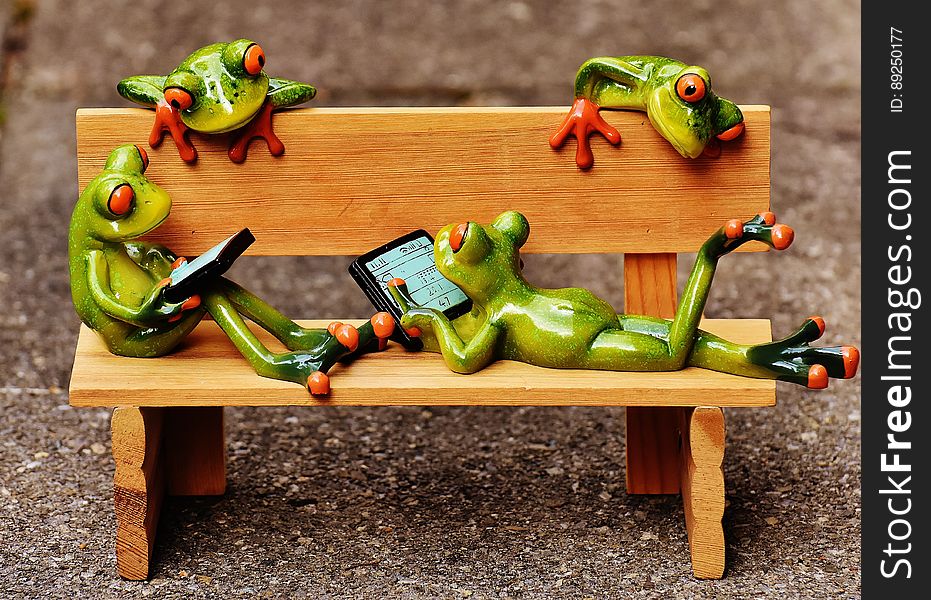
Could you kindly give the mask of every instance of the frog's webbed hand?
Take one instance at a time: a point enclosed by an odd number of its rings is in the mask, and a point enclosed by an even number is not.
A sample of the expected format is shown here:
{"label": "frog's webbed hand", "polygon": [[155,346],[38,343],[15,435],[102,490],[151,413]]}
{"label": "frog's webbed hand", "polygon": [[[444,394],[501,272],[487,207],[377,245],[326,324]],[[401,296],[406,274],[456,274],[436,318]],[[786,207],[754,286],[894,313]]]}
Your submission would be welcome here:
{"label": "frog's webbed hand", "polygon": [[156,148],[161,144],[166,129],[175,142],[182,160],[189,163],[195,162],[197,158],[196,150],[187,138],[188,128],[181,120],[180,112],[184,107],[181,103],[184,99],[180,98],[169,101],[163,91],[166,78],[161,76],[135,76],[120,81],[117,88],[120,95],[136,103],[155,109],[155,120],[149,138],[150,147]]}
{"label": "frog's webbed hand", "polygon": [[575,84],[575,100],[571,109],[560,128],[549,140],[551,147],[555,150],[564,144],[569,135],[576,137],[578,143],[576,157],[577,166],[584,169],[590,168],[594,161],[589,140],[590,134],[595,131],[601,133],[610,144],[617,145],[622,141],[618,130],[606,122],[599,114],[601,106],[600,102],[607,101],[609,106],[618,107],[634,106],[636,102],[637,92],[646,81],[648,76],[647,71],[630,62],[610,57],[600,57],[588,60],[581,66],[577,74]]}
{"label": "frog's webbed hand", "polygon": [[252,139],[261,138],[265,140],[272,156],[281,156],[285,150],[284,145],[274,132],[272,121],[272,112],[279,108],[284,108],[307,102],[315,96],[316,90],[313,86],[293,81],[281,79],[270,79],[265,103],[253,119],[242,128],[231,145],[228,153],[231,160],[236,163],[242,163],[246,158],[248,147]]}
{"label": "frog's webbed hand", "polygon": [[160,282],[153,287],[139,307],[130,307],[120,302],[109,288],[109,266],[102,252],[95,250],[86,255],[88,290],[96,305],[104,312],[112,317],[140,327],[148,327],[178,320],[183,311],[195,309],[200,305],[200,296],[194,296],[180,303],[165,303],[162,297],[164,287],[171,282],[167,279]]}
{"label": "frog's webbed hand", "polygon": [[484,324],[467,343],[463,341],[447,316],[440,310],[416,305],[408,292],[405,281],[396,278],[387,284],[389,291],[405,312],[401,320],[401,326],[410,336],[419,337],[425,331],[431,331],[438,343],[445,362],[452,371],[465,374],[472,373],[482,369],[494,360],[494,353],[500,334],[500,329],[489,323]]}
{"label": "frog's webbed hand", "polygon": [[286,108],[302,104],[309,101],[315,97],[316,93],[316,88],[311,85],[300,82],[276,78],[269,78],[269,88],[267,94],[268,100],[274,108]]}

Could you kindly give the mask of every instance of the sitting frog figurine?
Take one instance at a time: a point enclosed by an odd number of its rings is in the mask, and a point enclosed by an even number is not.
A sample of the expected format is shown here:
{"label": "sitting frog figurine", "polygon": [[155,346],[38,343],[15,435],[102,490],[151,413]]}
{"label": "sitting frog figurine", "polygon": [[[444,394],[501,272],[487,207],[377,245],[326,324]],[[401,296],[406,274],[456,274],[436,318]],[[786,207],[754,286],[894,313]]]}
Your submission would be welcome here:
{"label": "sitting frog figurine", "polygon": [[195,51],[167,76],[134,76],[120,81],[117,87],[119,94],[134,102],[155,109],[155,122],[148,141],[153,148],[161,144],[165,130],[171,135],[183,160],[191,164],[197,160],[197,151],[187,138],[188,128],[207,135],[239,130],[237,137],[229,149],[229,157],[234,163],[244,162],[250,141],[257,136],[265,139],[271,154],[276,157],[284,153],[284,146],[272,129],[272,110],[301,104],[312,99],[317,91],[311,85],[293,81],[268,77],[264,71],[266,57],[261,47],[251,40],[242,39],[227,43],[216,43]]}
{"label": "sitting frog figurine", "polygon": [[718,96],[712,91],[710,75],[704,68],[657,56],[594,57],[581,65],[575,80],[575,102],[559,130],[549,140],[553,150],[561,147],[569,135],[575,135],[577,142],[576,164],[583,169],[590,168],[594,161],[588,138],[593,131],[598,131],[613,145],[620,144],[621,137],[617,129],[607,123],[598,113],[601,108],[633,109],[645,111],[654,128],[684,157],[695,158],[703,154],[717,156],[721,153],[718,140],[727,141],[737,138],[744,132],[744,117],[736,104]]}
{"label": "sitting frog figurine", "polygon": [[[394,320],[386,313],[379,313],[359,328],[334,322],[328,329],[303,328],[236,283],[222,277],[204,287],[201,293],[177,304],[164,301],[163,288],[171,283],[171,271],[184,260],[163,246],[136,240],[160,225],[169,215],[172,201],[166,192],[143,175],[149,162],[143,148],[127,144],[112,151],[102,172],[85,187],[75,206],[69,228],[69,258],[72,299],[80,319],[98,334],[112,354],[134,357],[158,357],[173,351],[208,312],[259,375],[306,385],[314,396],[329,393],[328,369],[345,355],[383,348],[394,329]],[[246,325],[245,318],[253,321],[281,341],[291,352],[276,354],[269,350]]]}
{"label": "sitting frog figurine", "polygon": [[855,347],[809,347],[809,343],[821,337],[825,327],[823,319],[811,316],[794,334],[780,341],[750,346],[730,342],[698,328],[718,259],[753,239],[779,250],[789,247],[794,235],[790,227],[776,223],[774,214],[766,212],[746,222],[733,219],[712,235],[700,250],[673,320],[644,316],[620,315],[606,302],[583,288],[540,289],[523,277],[519,250],[531,232],[527,219],[516,210],[501,214],[489,227],[470,222],[444,227],[435,238],[434,255],[438,271],[464,291],[473,300],[473,311],[451,322],[440,310],[415,305],[402,279],[390,282],[389,291],[405,312],[400,324],[413,335],[423,335],[425,349],[441,352],[448,367],[457,373],[474,373],[497,359],[520,361],[543,367],[635,371],[672,371],[691,366],[751,377],[784,380],[817,389],[827,387],[829,377],[852,378],[858,369],[859,353]]}

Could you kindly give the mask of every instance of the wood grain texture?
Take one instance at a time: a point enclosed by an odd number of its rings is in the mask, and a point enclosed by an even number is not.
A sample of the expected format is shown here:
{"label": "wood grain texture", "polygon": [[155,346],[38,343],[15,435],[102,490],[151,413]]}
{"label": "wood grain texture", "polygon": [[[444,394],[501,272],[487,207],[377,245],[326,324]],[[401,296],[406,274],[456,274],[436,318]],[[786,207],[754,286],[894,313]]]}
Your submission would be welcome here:
{"label": "wood grain texture", "polygon": [[[676,494],[680,492],[679,459],[679,435],[678,431],[681,409],[669,407],[630,407],[626,408],[626,483],[628,494]],[[625,312],[629,314],[642,314],[670,318],[674,316],[677,305],[676,271],[677,265],[677,255],[673,253],[643,254],[626,253],[624,257]]]}
{"label": "wood grain texture", "polygon": [[127,579],[138,580],[147,579],[164,490],[163,466],[159,456],[164,410],[155,408],[119,407],[114,410],[111,422],[112,430],[112,452],[115,463],[114,484],[114,503],[117,523],[116,550],[119,575]]}
{"label": "wood grain texture", "polygon": [[[314,398],[298,385],[257,376],[246,360],[242,358],[213,321],[200,324],[183,347],[167,357],[149,359],[120,357],[110,354],[95,334],[82,325],[70,387],[70,403],[76,406],[249,406],[272,405],[590,405],[693,406],[707,404],[709,398],[717,398],[724,406],[767,406],[775,404],[775,384],[771,381],[746,378],[693,368],[675,372],[650,373],[547,369],[510,361],[500,361],[472,376],[450,373],[440,355],[410,352],[393,343],[386,352],[364,356],[347,367],[338,364],[330,372],[333,391],[328,398]],[[707,320],[702,326],[717,334],[742,343],[759,343],[772,339],[769,320]],[[279,347],[271,337],[255,328],[260,338],[271,348]],[[303,322],[305,326],[324,327],[333,319]],[[345,321],[359,324],[365,321]]]}
{"label": "wood grain texture", "polygon": [[226,488],[226,456],[222,407],[173,407],[165,410],[163,440],[163,450],[165,470],[166,490],[169,495],[222,495]]}
{"label": "wood grain texture", "polygon": [[698,578],[709,579],[718,579],[723,576],[725,565],[725,542],[722,521],[725,504],[725,489],[722,465],[725,451],[725,428],[724,415],[721,408],[704,406],[691,409],[681,409],[682,417],[681,425],[682,437],[681,467],[682,493],[694,576]]}
{"label": "wood grain texture", "polygon": [[[228,136],[191,136],[200,156],[195,167],[182,163],[170,139],[150,154],[149,178],[170,192],[175,205],[170,218],[151,237],[183,255],[197,255],[239,228],[249,226],[258,239],[249,253],[267,255],[357,255],[418,227],[433,232],[450,223],[471,220],[486,223],[506,209],[524,211],[533,228],[526,252],[578,253],[695,251],[728,218],[747,218],[770,207],[770,107],[745,106],[746,134],[724,145],[721,158],[684,159],[654,131],[642,112],[602,111],[603,115],[622,132],[623,142],[618,149],[593,135],[596,164],[589,172],[578,171],[574,161],[575,143],[571,138],[561,150],[553,151],[546,142],[568,111],[568,107],[349,109],[299,109],[276,114],[275,128],[288,149],[282,158],[271,157],[261,141],[254,141],[245,164],[235,165],[227,157]],[[151,110],[127,109],[80,109],[77,114],[78,173],[81,189],[101,170],[109,151],[121,144],[146,142],[154,118]]]}

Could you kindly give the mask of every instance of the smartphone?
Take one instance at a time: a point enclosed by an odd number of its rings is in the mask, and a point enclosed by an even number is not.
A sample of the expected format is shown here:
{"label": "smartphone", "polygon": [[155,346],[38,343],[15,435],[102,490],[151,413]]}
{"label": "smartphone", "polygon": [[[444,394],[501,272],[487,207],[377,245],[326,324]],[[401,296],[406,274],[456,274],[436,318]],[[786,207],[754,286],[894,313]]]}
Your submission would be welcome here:
{"label": "smartphone", "polygon": [[245,228],[221,242],[192,261],[182,263],[170,273],[171,284],[165,288],[163,297],[168,302],[175,303],[180,302],[200,292],[205,284],[215,280],[225,273],[239,256],[254,242],[255,238],[249,229]]}
{"label": "smartphone", "polygon": [[[401,278],[406,282],[409,294],[418,305],[441,310],[448,318],[453,319],[469,312],[473,304],[460,288],[441,275],[436,267],[433,256],[433,238],[424,230],[416,230],[368,252],[354,260],[349,267],[349,272],[377,310],[389,312],[399,323],[403,312],[388,290],[388,282],[395,278]],[[400,326],[395,331],[396,340],[411,349],[422,349],[422,341],[407,335]]]}

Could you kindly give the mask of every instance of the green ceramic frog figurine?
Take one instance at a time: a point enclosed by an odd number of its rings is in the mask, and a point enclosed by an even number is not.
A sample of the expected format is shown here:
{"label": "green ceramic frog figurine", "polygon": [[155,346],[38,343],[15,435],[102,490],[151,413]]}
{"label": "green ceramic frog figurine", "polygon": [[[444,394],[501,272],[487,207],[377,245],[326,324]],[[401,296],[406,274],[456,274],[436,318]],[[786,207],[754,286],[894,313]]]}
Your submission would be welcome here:
{"label": "green ceramic frog figurine", "polygon": [[829,377],[852,377],[858,369],[859,353],[855,347],[809,347],[825,330],[821,317],[810,317],[796,333],[780,341],[751,346],[732,343],[698,328],[718,259],[754,239],[781,251],[791,244],[794,234],[788,226],[776,223],[773,213],[763,213],[746,222],[733,219],[712,235],[700,250],[673,320],[642,316],[620,315],[606,302],[583,288],[540,289],[523,278],[519,249],[527,239],[531,228],[522,213],[512,211],[501,214],[489,227],[472,222],[444,227],[435,238],[434,257],[439,272],[458,286],[473,300],[473,312],[452,322],[440,311],[414,304],[403,281],[394,279],[388,288],[405,312],[400,325],[414,335],[423,335],[426,349],[441,352],[449,368],[460,373],[474,373],[497,359],[510,359],[544,367],[636,371],[673,371],[690,365],[743,376],[784,380],[814,388],[826,388]]}
{"label": "green ceramic frog figurine", "polygon": [[[259,375],[306,385],[315,396],[329,393],[328,368],[348,354],[383,348],[394,329],[394,320],[386,313],[379,313],[359,328],[334,322],[328,329],[304,329],[242,287],[224,278],[206,286],[201,293],[177,304],[164,301],[163,292],[173,269],[183,260],[161,245],[136,240],[157,227],[169,216],[172,201],[166,192],[143,175],[149,162],[144,149],[128,144],[112,151],[102,172],[87,185],[75,205],[69,231],[69,257],[72,298],[78,315],[87,326],[96,331],[113,354],[136,357],[157,357],[171,352],[193,329],[208,312]],[[281,341],[291,352],[276,354],[269,350],[246,325],[245,318],[253,321]]]}
{"label": "green ceramic frog figurine", "polygon": [[117,87],[119,93],[128,100],[156,109],[155,121],[149,140],[151,147],[158,147],[166,129],[176,143],[181,158],[188,163],[196,162],[197,152],[186,136],[188,128],[207,135],[240,130],[229,150],[229,158],[236,163],[244,162],[249,143],[255,136],[265,139],[272,155],[279,156],[284,152],[284,146],[272,129],[272,110],[294,106],[311,100],[316,94],[315,88],[309,84],[268,77],[264,71],[265,55],[261,47],[251,40],[241,39],[228,43],[212,44],[195,51],[167,76],[136,76],[122,80]]}
{"label": "green ceramic frog figurine", "polygon": [[575,102],[560,129],[550,138],[550,145],[555,149],[561,147],[569,135],[577,137],[576,163],[584,170],[592,166],[594,159],[588,138],[593,131],[599,131],[611,144],[618,145],[622,139],[617,129],[605,122],[598,112],[602,108],[632,109],[645,111],[654,128],[684,157],[695,158],[703,154],[720,155],[718,140],[728,141],[740,136],[744,129],[743,115],[735,103],[718,96],[712,91],[710,75],[704,68],[657,56],[594,57],[581,65],[575,80]]}

